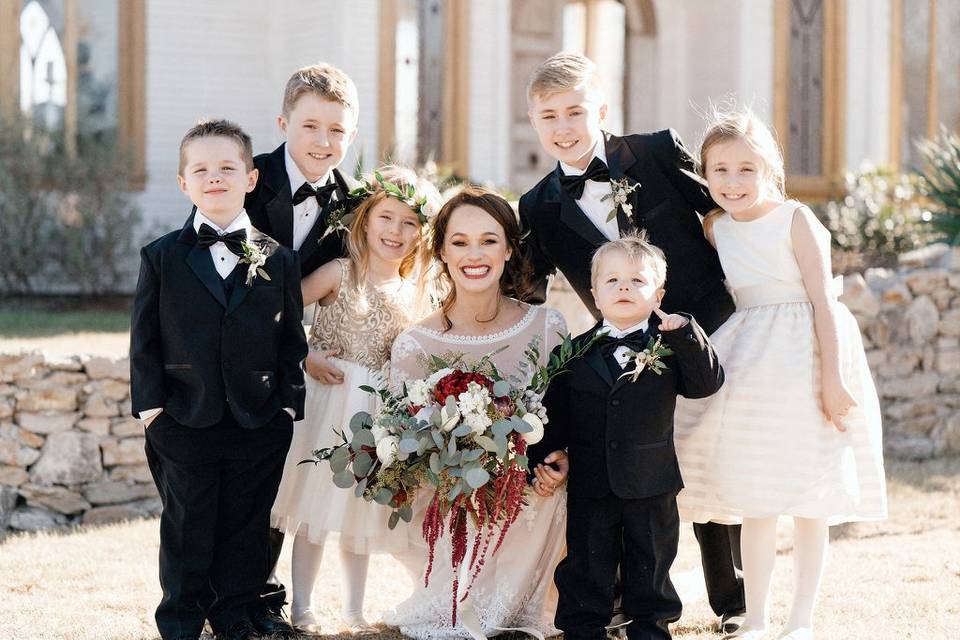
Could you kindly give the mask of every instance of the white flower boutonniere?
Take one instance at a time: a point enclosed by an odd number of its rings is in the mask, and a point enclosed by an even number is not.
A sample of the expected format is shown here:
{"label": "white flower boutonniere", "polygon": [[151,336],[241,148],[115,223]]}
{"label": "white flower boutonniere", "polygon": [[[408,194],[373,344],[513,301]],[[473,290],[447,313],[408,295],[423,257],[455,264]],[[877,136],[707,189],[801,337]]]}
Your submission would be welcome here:
{"label": "white flower boutonniere", "polygon": [[246,278],[246,286],[251,286],[254,279],[257,275],[268,281],[272,280],[264,268],[263,268],[269,256],[272,255],[274,247],[268,242],[260,242],[244,240],[242,246],[244,254],[238,262],[249,265]]}
{"label": "white flower boutonniere", "polygon": [[634,367],[632,370],[626,371],[620,376],[622,378],[627,376],[631,376],[631,382],[635,382],[644,370],[648,368],[657,375],[661,375],[663,370],[668,368],[661,358],[674,354],[673,351],[668,347],[662,344],[661,337],[657,335],[656,339],[651,337],[646,348],[640,352],[629,351],[628,355]]}
{"label": "white flower boutonniere", "polygon": [[614,201],[614,205],[607,217],[605,221],[609,222],[615,218],[618,206],[622,209],[627,217],[632,216],[633,206],[628,201],[629,195],[634,191],[641,186],[639,182],[630,183],[630,179],[625,176],[622,179],[610,181],[612,192],[602,197],[600,201],[605,201],[612,198]]}

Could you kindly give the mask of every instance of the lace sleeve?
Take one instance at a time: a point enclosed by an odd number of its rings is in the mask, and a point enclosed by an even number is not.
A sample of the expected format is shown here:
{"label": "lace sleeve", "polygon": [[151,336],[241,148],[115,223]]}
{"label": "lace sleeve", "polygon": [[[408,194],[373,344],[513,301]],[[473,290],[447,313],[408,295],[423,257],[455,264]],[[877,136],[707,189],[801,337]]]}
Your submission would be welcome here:
{"label": "lace sleeve", "polygon": [[549,357],[549,355],[557,345],[561,344],[563,339],[568,333],[567,325],[563,316],[558,310],[546,308],[545,331],[545,346],[544,351],[545,357]]}
{"label": "lace sleeve", "polygon": [[426,352],[421,345],[408,329],[400,334],[394,341],[392,346],[389,370],[389,382],[390,388],[395,390],[408,380],[418,378],[423,375],[422,367],[417,357]]}

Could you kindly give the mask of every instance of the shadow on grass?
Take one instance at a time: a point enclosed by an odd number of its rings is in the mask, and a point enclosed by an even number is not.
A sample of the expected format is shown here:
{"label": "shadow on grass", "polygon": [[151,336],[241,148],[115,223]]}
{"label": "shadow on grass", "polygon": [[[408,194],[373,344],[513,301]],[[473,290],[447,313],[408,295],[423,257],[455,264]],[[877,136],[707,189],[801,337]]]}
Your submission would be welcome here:
{"label": "shadow on grass", "polygon": [[0,337],[9,338],[41,337],[82,332],[123,332],[129,330],[131,300],[130,296],[32,296],[28,297],[0,297]]}

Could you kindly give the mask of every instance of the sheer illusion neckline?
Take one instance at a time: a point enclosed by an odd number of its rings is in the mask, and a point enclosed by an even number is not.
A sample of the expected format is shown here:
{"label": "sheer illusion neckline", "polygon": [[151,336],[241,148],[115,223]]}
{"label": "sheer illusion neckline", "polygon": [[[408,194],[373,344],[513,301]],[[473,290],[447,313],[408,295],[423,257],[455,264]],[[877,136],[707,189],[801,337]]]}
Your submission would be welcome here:
{"label": "sheer illusion neckline", "polygon": [[517,323],[498,332],[494,333],[475,336],[446,333],[419,325],[413,325],[409,330],[427,335],[435,339],[445,342],[452,343],[485,344],[498,341],[515,336],[530,325],[536,313],[536,306],[528,305],[527,311]]}

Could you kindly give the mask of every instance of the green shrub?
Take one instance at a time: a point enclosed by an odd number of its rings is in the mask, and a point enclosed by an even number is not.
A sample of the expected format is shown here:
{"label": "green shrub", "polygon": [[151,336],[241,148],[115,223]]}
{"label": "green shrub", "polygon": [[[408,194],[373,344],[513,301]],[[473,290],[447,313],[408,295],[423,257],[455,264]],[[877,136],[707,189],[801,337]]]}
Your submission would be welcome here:
{"label": "green shrub", "polygon": [[924,246],[935,239],[928,223],[932,215],[925,207],[923,195],[924,182],[921,177],[914,174],[898,172],[888,168],[876,168],[866,164],[856,173],[850,172],[845,176],[847,195],[841,200],[829,202],[819,207],[817,213],[831,233],[834,251],[834,267],[836,272],[847,272],[873,266],[896,266],[899,254]]}
{"label": "green shrub", "polygon": [[50,290],[100,294],[116,291],[124,287],[135,253],[135,237],[141,217],[129,194],[130,160],[110,141],[86,141],[80,154],[71,157],[57,150],[64,148],[57,136],[32,131],[25,119],[0,123],[0,219],[4,220],[0,234],[0,293],[30,293]]}
{"label": "green shrub", "polygon": [[924,175],[927,185],[926,193],[929,199],[932,212],[931,225],[934,231],[940,238],[954,245],[960,244],[960,137],[944,128],[937,139],[922,141],[919,146],[925,165]]}

